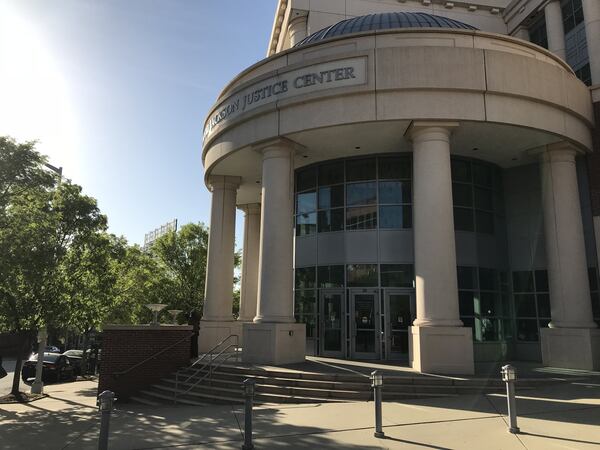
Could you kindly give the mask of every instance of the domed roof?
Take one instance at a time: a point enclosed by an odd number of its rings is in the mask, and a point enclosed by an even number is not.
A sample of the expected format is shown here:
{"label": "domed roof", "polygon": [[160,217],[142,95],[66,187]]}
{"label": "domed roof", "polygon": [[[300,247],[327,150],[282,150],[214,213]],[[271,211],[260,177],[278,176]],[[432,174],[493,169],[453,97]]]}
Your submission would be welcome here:
{"label": "domed roof", "polygon": [[391,12],[389,13],[383,13],[366,15],[344,20],[314,33],[310,35],[295,45],[295,47],[312,43],[334,37],[356,33],[377,30],[382,30],[402,28],[447,28],[458,29],[477,30],[477,28],[459,21],[447,18],[420,12]]}

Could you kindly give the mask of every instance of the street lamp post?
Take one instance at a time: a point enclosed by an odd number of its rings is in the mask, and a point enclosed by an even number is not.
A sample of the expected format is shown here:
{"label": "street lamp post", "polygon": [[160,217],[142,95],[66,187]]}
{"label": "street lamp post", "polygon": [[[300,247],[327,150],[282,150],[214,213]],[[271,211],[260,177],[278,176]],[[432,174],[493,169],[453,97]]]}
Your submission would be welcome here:
{"label": "street lamp post", "polygon": [[515,386],[516,380],[516,367],[509,365],[504,365],[501,370],[502,380],[506,383],[507,399],[508,412],[510,423],[508,431],[511,433],[516,434],[520,433],[520,429],[517,425],[516,402]]}
{"label": "street lamp post", "polygon": [[35,380],[31,387],[31,394],[43,394],[43,383],[42,379],[43,367],[44,356],[47,339],[47,331],[45,325],[39,328],[37,339],[38,343],[38,350],[36,368],[36,375]]}
{"label": "street lamp post", "polygon": [[377,371],[372,371],[371,376],[372,386],[374,390],[375,418],[375,428],[374,437],[379,438],[384,438],[385,435],[382,429],[382,394],[383,378],[381,374]]}

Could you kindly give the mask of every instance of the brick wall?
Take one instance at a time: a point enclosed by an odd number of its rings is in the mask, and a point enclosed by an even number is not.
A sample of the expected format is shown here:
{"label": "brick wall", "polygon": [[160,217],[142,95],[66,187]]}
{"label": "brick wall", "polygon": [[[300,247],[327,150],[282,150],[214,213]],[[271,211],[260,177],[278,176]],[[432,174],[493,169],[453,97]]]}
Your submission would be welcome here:
{"label": "brick wall", "polygon": [[[189,364],[190,358],[190,341],[187,337],[192,334],[192,326],[163,326],[159,327],[141,326],[128,326],[106,325],[103,330],[103,339],[98,391],[99,393],[107,389],[113,391],[121,401],[127,401],[132,394],[153,384],[182,366]],[[177,343],[183,341],[123,376],[114,374],[129,369],[137,363],[141,362],[160,351]]]}
{"label": "brick wall", "polygon": [[590,192],[592,208],[592,212],[594,216],[600,216],[600,102],[594,103],[594,108],[596,123],[596,127],[594,131],[594,152],[587,156]]}

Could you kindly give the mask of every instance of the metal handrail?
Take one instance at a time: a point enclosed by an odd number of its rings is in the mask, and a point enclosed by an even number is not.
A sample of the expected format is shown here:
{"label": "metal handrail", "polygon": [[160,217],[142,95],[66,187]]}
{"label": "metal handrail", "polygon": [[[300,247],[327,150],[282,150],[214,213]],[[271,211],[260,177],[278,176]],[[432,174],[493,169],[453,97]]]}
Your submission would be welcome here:
{"label": "metal handrail", "polygon": [[149,357],[125,370],[111,374],[115,378],[126,374],[148,362],[165,352],[180,344],[182,342],[189,339],[196,334],[193,333],[179,340],[173,344],[155,353]]}
{"label": "metal handrail", "polygon": [[[187,389],[182,393],[187,393],[199,383],[208,377],[212,377],[212,372],[219,367],[233,355],[228,355],[219,363],[213,367],[213,362],[227,351],[233,348],[237,358],[239,351],[239,336],[232,334],[223,339],[189,367],[192,368],[207,356],[209,356],[209,360],[205,363],[193,373],[186,378],[181,384],[185,384],[199,372],[203,370],[208,366],[208,373],[195,382]],[[176,374],[174,397],[174,402],[177,403],[177,399],[179,384],[179,371],[177,371]],[[216,354],[214,352],[221,346],[231,338],[235,338],[235,343],[227,345]]]}

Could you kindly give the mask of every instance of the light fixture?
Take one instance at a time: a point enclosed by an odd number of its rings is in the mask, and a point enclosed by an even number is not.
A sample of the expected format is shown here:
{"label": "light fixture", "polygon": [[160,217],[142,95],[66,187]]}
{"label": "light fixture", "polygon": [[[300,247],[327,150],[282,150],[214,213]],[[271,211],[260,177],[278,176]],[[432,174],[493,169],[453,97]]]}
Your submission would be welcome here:
{"label": "light fixture", "polygon": [[158,313],[168,305],[164,304],[146,304],[145,306],[151,311],[153,312],[153,321],[150,325],[158,326],[159,325],[158,320]]}
{"label": "light fixture", "polygon": [[512,382],[516,381],[516,368],[510,365],[506,365],[501,368],[502,380],[502,381],[507,382]]}
{"label": "light fixture", "polygon": [[175,325],[177,325],[177,316],[184,311],[181,310],[173,309],[172,310],[168,310],[168,311],[172,316],[174,326]]}

